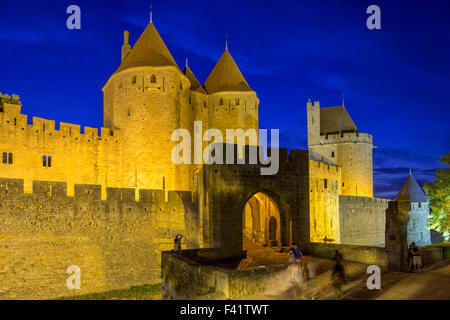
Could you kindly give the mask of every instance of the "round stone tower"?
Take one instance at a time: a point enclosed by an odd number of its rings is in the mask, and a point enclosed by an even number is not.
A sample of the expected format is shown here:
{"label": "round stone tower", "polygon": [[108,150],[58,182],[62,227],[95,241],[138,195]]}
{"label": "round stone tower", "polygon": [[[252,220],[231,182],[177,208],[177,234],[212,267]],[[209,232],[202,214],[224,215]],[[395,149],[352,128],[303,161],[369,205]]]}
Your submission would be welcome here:
{"label": "round stone tower", "polygon": [[223,134],[225,140],[225,134],[227,129],[241,129],[245,131],[253,128],[258,136],[258,116],[259,100],[255,91],[252,90],[243,76],[227,47],[225,51],[206,80],[204,86],[209,95],[209,116],[209,127],[220,130]]}
{"label": "round stone tower", "polygon": [[180,70],[151,21],[133,47],[128,44],[128,32],[125,32],[125,38],[122,50],[122,62],[119,68],[110,78],[103,89],[104,95],[104,126],[116,130],[120,130],[121,153],[117,157],[116,162],[111,167],[119,168],[120,187],[132,187],[140,189],[155,189],[190,190],[190,165],[176,165],[172,162],[171,153],[177,142],[170,141],[173,131],[180,128],[188,129],[192,119],[192,113],[189,109],[189,98],[190,82]]}

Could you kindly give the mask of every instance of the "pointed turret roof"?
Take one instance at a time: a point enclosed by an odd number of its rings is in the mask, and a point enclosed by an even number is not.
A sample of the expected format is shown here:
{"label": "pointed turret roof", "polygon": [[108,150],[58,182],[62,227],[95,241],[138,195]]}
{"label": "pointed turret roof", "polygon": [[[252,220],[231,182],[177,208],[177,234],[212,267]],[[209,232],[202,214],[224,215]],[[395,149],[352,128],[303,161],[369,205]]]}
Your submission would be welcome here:
{"label": "pointed turret roof", "polygon": [[165,44],[155,27],[153,23],[150,23],[143,32],[129,53],[116,72],[117,73],[129,68],[145,66],[173,66],[178,67],[174,59]]}
{"label": "pointed turret roof", "polygon": [[410,197],[410,201],[413,202],[427,202],[424,192],[410,172],[410,173],[402,187],[397,197],[398,198],[403,195],[409,195]]}
{"label": "pointed turret roof", "polygon": [[189,67],[186,65],[185,69],[183,70],[183,74],[188,78],[191,84],[190,90],[206,94],[206,92],[205,90],[195,76]]}
{"label": "pointed turret roof", "polygon": [[218,92],[231,91],[253,91],[249,86],[234,60],[231,55],[227,48],[217,63],[206,81],[205,80],[204,86],[210,94]]}
{"label": "pointed turret roof", "polygon": [[356,131],[358,130],[355,124],[344,106],[339,106],[337,107],[329,107],[320,109],[320,131],[321,133],[341,131],[352,130]]}

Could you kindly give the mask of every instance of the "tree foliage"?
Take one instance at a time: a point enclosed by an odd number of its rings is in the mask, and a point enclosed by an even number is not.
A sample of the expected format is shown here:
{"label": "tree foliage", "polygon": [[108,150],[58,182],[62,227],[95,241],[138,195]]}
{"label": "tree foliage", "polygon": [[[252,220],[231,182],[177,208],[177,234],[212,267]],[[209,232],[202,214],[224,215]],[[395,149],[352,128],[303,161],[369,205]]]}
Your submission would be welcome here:
{"label": "tree foliage", "polygon": [[18,95],[14,94],[13,94],[12,98],[11,96],[7,94],[2,94],[0,91],[0,104],[5,104],[5,103],[21,105],[20,98]]}
{"label": "tree foliage", "polygon": [[[427,184],[424,186],[431,209],[431,213],[429,221],[429,228],[443,234],[445,240],[450,240],[450,168],[436,169],[436,176],[434,182],[431,184]],[[450,152],[442,156],[441,161],[442,164],[450,165]]]}

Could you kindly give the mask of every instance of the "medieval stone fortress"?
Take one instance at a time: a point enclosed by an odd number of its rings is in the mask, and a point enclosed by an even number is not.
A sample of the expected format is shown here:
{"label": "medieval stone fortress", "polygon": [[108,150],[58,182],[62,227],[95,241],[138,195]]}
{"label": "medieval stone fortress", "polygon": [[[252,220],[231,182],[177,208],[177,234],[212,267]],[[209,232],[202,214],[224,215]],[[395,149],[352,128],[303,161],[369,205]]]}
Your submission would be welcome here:
{"label": "medieval stone fortress", "polygon": [[[58,130],[54,121],[34,117],[30,125],[18,99],[2,99],[0,116],[0,149],[2,156],[0,167],[0,252],[3,268],[0,272],[0,299],[53,298],[68,295],[66,268],[76,264],[82,271],[82,286],[79,293],[98,292],[161,281],[161,265],[171,266],[171,260],[161,260],[161,252],[173,249],[173,235],[184,234],[183,249],[214,248],[216,257],[239,256],[247,244],[281,248],[295,241],[312,254],[328,254],[336,245],[353,258],[358,251],[360,261],[398,268],[402,265],[404,243],[430,244],[430,231],[426,228],[429,209],[423,192],[410,174],[396,201],[373,198],[372,135],[360,132],[344,106],[322,108],[319,102],[307,101],[308,127],[308,150],[279,150],[279,172],[272,176],[261,176],[259,169],[264,164],[190,164],[175,165],[170,156],[176,143],[170,139],[175,129],[184,128],[194,135],[194,121],[201,121],[203,129],[214,128],[224,132],[228,129],[259,130],[259,99],[245,79],[227,48],[202,86],[188,65],[181,71],[151,21],[134,45],[130,46],[129,33],[125,32],[120,65],[103,87],[104,101],[104,128],[81,128],[77,124],[60,123]],[[245,149],[244,155],[257,146],[249,144]]]}

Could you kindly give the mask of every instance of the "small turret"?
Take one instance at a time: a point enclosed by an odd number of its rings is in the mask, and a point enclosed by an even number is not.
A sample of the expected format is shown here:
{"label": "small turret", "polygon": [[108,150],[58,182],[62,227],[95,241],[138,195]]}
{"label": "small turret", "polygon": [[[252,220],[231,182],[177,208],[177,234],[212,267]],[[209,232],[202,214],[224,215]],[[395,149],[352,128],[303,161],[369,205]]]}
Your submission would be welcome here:
{"label": "small turret", "polygon": [[308,145],[311,146],[315,145],[319,143],[320,133],[320,102],[316,101],[315,100],[314,105],[309,98],[307,104],[308,129]]}
{"label": "small turret", "polygon": [[398,200],[405,196],[409,196],[411,204],[411,209],[409,213],[409,220],[407,226],[407,238],[408,244],[415,242],[418,246],[422,246],[431,244],[431,236],[430,231],[428,228],[429,205],[422,189],[413,176],[410,169],[410,173],[396,198]]}
{"label": "small turret", "polygon": [[129,33],[128,31],[124,31],[124,43],[122,47],[122,61],[121,59],[122,63],[128,55],[131,50],[131,47],[129,43]]}

